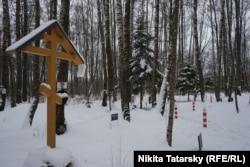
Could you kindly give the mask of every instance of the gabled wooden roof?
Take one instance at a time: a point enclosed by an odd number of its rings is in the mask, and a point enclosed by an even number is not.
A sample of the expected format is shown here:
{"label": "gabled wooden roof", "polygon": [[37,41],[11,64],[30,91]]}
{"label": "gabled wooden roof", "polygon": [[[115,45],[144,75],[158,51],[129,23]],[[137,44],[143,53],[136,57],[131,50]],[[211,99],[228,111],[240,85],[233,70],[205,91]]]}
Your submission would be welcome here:
{"label": "gabled wooden roof", "polygon": [[7,48],[6,51],[8,54],[12,54],[19,50],[23,52],[37,55],[46,56],[50,56],[51,51],[47,48],[42,48],[33,46],[33,42],[37,39],[38,39],[51,42],[52,40],[56,45],[56,47],[60,46],[61,50],[57,50],[56,55],[57,58],[72,61],[76,64],[82,64],[86,63],[82,56],[77,50],[73,43],[71,42],[61,26],[57,21],[58,20],[50,20],[34,30]]}

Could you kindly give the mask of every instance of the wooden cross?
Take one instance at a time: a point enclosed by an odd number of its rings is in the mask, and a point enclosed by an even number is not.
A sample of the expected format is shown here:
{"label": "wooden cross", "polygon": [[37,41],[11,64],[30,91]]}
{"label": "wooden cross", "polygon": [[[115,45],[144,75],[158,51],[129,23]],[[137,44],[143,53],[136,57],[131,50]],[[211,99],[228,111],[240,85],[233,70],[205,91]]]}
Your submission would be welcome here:
{"label": "wooden cross", "polygon": [[[22,52],[42,56],[47,56],[47,84],[44,83],[40,85],[39,90],[43,95],[47,96],[47,145],[52,148],[56,148],[56,104],[62,104],[62,98],[56,92],[56,72],[57,70],[56,65],[57,59],[61,59],[65,60],[72,61],[76,64],[84,64],[84,60],[78,52],[65,33],[59,23],[55,20],[52,20],[45,23],[25,36],[15,43],[6,49],[7,54],[14,54],[17,50],[21,50]],[[38,47],[33,45],[32,42],[37,39],[39,39],[46,42],[46,47]]]}

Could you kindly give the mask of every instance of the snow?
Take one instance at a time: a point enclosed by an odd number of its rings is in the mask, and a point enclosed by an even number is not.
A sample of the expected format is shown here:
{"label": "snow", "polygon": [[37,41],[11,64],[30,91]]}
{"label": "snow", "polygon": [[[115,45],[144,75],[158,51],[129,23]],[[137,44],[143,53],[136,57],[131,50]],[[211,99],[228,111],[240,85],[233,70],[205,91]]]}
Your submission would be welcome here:
{"label": "snow", "polygon": [[[12,53],[18,49],[20,49],[25,43],[29,44],[34,41],[35,38],[39,35],[45,31],[53,25],[58,24],[59,28],[60,26],[60,29],[64,34],[68,41],[71,45],[71,46],[77,54],[77,55],[82,62],[83,64],[85,61],[83,57],[78,51],[76,47],[70,40],[59,23],[56,21],[58,20],[51,20],[42,24],[31,32],[17,41],[6,49],[6,52],[11,53]],[[80,67],[82,72],[78,74],[81,77],[83,77],[84,73],[83,75],[84,70],[84,66]]]}
{"label": "snow", "polygon": [[[242,93],[242,96],[238,96],[240,112],[237,115],[234,102],[227,102],[227,97],[222,96],[223,102],[215,102],[214,95],[206,93],[205,102],[201,102],[198,96],[195,105],[195,110],[193,112],[192,101],[187,102],[187,96],[176,96],[176,103],[178,114],[178,118],[174,120],[172,148],[168,146],[166,140],[166,125],[168,117],[168,110],[169,104],[166,105],[165,115],[163,117],[159,112],[158,107],[151,109],[146,99],[143,103],[145,109],[131,109],[131,122],[123,121],[122,116],[121,109],[119,101],[112,104],[112,111],[109,111],[108,107],[101,107],[101,100],[92,100],[91,108],[88,108],[79,98],[75,99],[69,99],[65,108],[65,115],[68,131],[63,135],[56,136],[56,148],[52,149],[46,146],[46,103],[40,103],[34,118],[32,127],[23,126],[27,114],[31,104],[27,103],[23,103],[12,109],[8,101],[5,107],[5,111],[0,112],[0,165],[6,167],[14,167],[19,166],[28,167],[45,166],[49,163],[53,163],[54,167],[62,167],[71,162],[74,167],[108,167],[112,166],[119,167],[128,167],[133,166],[133,151],[138,150],[176,150],[199,151],[197,138],[200,133],[202,134],[203,146],[202,150],[250,150],[250,120],[249,122],[250,114],[249,93]],[[207,128],[203,128],[203,110],[206,109],[207,115]],[[119,119],[111,122],[111,114],[119,113]],[[139,97],[136,97],[134,104],[139,106]]]}
{"label": "snow", "polygon": [[66,93],[58,93],[56,94],[62,98],[68,98],[68,94]]}
{"label": "snow", "polygon": [[45,83],[41,83],[41,85],[45,86],[46,88],[50,90],[51,88],[50,84]]}
{"label": "snow", "polygon": [[[63,167],[67,165],[71,162],[72,158],[71,152],[66,150],[67,149],[58,148],[52,149],[49,147],[45,147],[37,150],[35,150],[29,153],[26,160],[25,161],[23,166],[28,167],[41,167],[41,166],[53,164],[54,166],[55,167]],[[76,165],[75,163],[74,165]]]}
{"label": "snow", "polygon": [[56,20],[51,20],[43,24],[39,27],[34,30],[22,38],[18,41],[17,41],[6,49],[6,53],[7,52],[15,50],[21,46],[28,41],[32,42],[30,41],[33,40],[34,37],[41,33],[46,29],[57,22]]}

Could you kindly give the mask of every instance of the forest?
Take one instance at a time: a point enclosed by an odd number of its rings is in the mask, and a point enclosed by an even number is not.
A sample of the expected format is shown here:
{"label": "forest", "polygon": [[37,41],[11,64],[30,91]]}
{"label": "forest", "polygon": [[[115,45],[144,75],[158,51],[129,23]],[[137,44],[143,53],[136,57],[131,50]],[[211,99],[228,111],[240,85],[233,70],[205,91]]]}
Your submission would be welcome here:
{"label": "forest", "polygon": [[[165,100],[169,99],[169,114],[173,115],[175,101],[174,96],[178,94],[193,94],[201,97],[202,102],[206,92],[213,92],[218,102],[221,98],[221,94],[227,95],[229,103],[233,99],[238,112],[237,97],[241,91],[250,91],[250,0],[244,0],[118,0],[60,0],[1,0],[0,5],[0,65],[0,86],[6,88],[6,96],[12,108],[23,102],[32,102],[31,121],[38,104],[43,98],[39,92],[39,84],[46,82],[46,57],[39,57],[20,52],[10,56],[6,52],[6,48],[49,20],[57,19],[63,29],[85,60],[86,67],[84,77],[77,77],[78,66],[64,60],[57,61],[57,83],[67,83],[66,90],[70,98],[81,98],[90,105],[92,99],[101,99],[101,105],[111,107],[113,101],[121,100],[121,109],[124,119],[130,121],[130,102],[136,94],[142,100],[145,94],[149,94],[152,107],[161,101],[156,96],[162,91],[163,106],[161,113],[164,114]],[[61,110],[58,118],[64,125],[63,107],[57,105],[57,110]],[[42,42],[36,41],[34,45],[47,45]],[[169,116],[169,126],[173,120]],[[171,136],[168,141],[171,143]]]}

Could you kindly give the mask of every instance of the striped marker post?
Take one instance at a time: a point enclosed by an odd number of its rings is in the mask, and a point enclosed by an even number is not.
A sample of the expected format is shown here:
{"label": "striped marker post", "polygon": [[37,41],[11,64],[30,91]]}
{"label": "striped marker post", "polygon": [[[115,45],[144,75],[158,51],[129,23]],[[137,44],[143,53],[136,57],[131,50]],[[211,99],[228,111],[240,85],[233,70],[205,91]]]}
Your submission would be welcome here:
{"label": "striped marker post", "polygon": [[193,101],[192,103],[193,111],[195,111],[195,102]]}
{"label": "striped marker post", "polygon": [[174,110],[175,119],[179,118],[178,117],[178,114],[177,105],[175,105]]}
{"label": "striped marker post", "polygon": [[203,109],[203,127],[206,128],[207,128],[207,114],[205,106]]}

